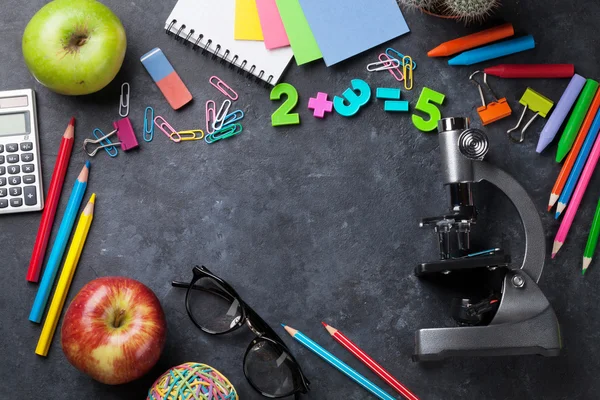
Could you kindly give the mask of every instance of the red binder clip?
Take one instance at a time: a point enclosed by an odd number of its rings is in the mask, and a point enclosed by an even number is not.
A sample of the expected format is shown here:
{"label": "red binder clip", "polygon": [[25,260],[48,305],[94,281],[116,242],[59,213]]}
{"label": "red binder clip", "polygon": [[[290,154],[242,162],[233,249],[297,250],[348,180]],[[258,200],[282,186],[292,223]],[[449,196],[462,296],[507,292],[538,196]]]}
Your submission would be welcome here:
{"label": "red binder clip", "polygon": [[[484,126],[511,115],[512,111],[505,97],[500,99],[499,100],[487,82],[487,74],[481,71],[477,71],[470,75],[469,79],[478,87],[481,99],[483,105],[476,110]],[[496,101],[486,104],[485,98],[483,92],[482,85],[475,80],[474,76],[479,73],[482,73],[484,77],[483,83]]]}
{"label": "red binder clip", "polygon": [[[95,156],[98,150],[105,148],[109,148],[113,146],[120,146],[123,151],[128,151],[139,146],[134,130],[129,117],[126,117],[112,123],[115,130],[103,136],[96,139],[85,139],[83,144],[84,150],[90,157]],[[97,144],[103,142],[105,143],[99,145],[91,152],[87,150],[87,144]],[[109,137],[116,134],[118,138],[119,142],[110,142]]]}

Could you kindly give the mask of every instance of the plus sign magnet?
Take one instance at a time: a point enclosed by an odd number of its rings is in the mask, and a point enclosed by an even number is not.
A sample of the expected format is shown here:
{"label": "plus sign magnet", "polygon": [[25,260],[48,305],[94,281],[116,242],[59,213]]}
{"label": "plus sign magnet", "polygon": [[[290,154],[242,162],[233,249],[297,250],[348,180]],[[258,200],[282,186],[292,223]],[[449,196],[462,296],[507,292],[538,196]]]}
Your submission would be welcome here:
{"label": "plus sign magnet", "polygon": [[322,92],[318,92],[316,98],[310,97],[308,104],[308,109],[313,110],[313,116],[319,118],[324,118],[326,112],[332,112],[333,108],[333,102],[328,100],[328,94]]}

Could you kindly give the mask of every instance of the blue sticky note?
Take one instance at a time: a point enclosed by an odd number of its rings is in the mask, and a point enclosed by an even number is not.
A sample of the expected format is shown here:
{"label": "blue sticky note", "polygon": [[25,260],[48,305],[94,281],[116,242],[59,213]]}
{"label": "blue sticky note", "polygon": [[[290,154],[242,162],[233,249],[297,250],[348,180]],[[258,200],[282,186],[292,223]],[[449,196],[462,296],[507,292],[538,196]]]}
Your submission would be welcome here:
{"label": "blue sticky note", "polygon": [[410,31],[396,0],[346,0],[342,2],[338,0],[299,0],[307,20],[327,66],[333,65],[397,37]]}

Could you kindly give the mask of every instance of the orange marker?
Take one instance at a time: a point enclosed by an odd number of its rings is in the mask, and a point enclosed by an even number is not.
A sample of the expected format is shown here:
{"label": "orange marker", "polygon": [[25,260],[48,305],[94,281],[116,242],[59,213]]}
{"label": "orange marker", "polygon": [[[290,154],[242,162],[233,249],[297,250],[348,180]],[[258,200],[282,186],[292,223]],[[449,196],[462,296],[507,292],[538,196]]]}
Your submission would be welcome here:
{"label": "orange marker", "polygon": [[429,57],[440,57],[453,55],[461,52],[467,50],[500,40],[514,35],[514,29],[511,23],[507,23],[502,25],[469,35],[446,42],[441,44],[427,53]]}
{"label": "orange marker", "polygon": [[552,190],[548,206],[548,210],[549,212],[558,200],[562,192],[584,142],[594,119],[600,107],[600,91],[598,91],[595,96],[579,131],[575,142],[565,161]]}

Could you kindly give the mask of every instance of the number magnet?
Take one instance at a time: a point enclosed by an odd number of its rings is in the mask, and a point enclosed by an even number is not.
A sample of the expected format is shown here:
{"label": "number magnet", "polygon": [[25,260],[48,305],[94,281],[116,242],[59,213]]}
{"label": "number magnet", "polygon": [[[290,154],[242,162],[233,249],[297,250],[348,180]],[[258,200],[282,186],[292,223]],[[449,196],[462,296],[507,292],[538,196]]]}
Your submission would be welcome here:
{"label": "number magnet", "polygon": [[335,96],[333,100],[335,111],[339,114],[345,117],[349,117],[355,115],[361,107],[367,104],[371,97],[371,88],[366,82],[360,79],[353,79],[351,82],[351,88],[346,89],[342,95],[343,97]]}
{"label": "number magnet", "polygon": [[412,121],[415,127],[423,132],[427,132],[435,130],[438,122],[441,118],[441,113],[436,104],[441,106],[445,99],[445,95],[431,89],[424,87],[416,104],[415,109],[428,115],[430,118],[427,120],[418,115],[412,114]]}
{"label": "number magnet", "polygon": [[290,113],[298,103],[298,93],[295,87],[287,83],[280,83],[273,88],[270,94],[270,100],[280,100],[283,95],[287,95],[287,99],[272,115],[272,126],[296,125],[300,123],[300,117],[298,113]]}

